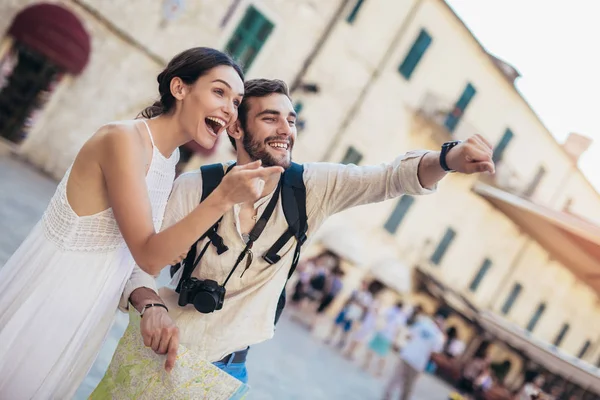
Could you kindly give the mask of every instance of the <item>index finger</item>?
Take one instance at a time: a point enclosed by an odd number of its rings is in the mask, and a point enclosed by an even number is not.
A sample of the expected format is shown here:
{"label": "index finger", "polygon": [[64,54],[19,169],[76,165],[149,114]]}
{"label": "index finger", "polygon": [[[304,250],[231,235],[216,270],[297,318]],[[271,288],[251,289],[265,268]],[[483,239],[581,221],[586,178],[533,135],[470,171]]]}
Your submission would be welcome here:
{"label": "index finger", "polygon": [[165,364],[165,370],[170,373],[174,366],[176,361],[179,342],[178,336],[176,334],[171,337],[168,348],[167,354],[167,358]]}

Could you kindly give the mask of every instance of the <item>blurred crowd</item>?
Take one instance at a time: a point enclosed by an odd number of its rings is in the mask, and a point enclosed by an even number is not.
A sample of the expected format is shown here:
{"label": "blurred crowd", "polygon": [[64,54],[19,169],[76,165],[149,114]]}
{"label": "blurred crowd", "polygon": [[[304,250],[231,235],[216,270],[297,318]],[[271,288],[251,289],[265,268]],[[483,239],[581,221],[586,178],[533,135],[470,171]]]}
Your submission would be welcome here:
{"label": "blurred crowd", "polygon": [[[457,376],[450,380],[457,387],[449,399],[454,400],[490,400],[494,399],[527,400],[556,400],[563,399],[561,387],[555,386],[544,392],[544,376],[534,373],[526,374],[524,383],[517,393],[512,393],[505,388],[503,383],[511,368],[511,361],[492,362],[487,344],[480,346],[473,356],[464,359],[466,345],[457,328],[446,323],[450,312],[441,309],[429,315],[421,305],[399,300],[392,304],[385,305],[380,298],[385,285],[376,280],[363,280],[337,308],[339,311],[333,314],[327,312],[344,289],[344,273],[339,255],[327,250],[314,257],[308,259],[299,264],[297,278],[290,301],[292,319],[303,324],[313,332],[324,326],[331,326],[324,336],[324,342],[339,350],[342,355],[350,361],[360,362],[364,371],[378,377],[384,377],[390,360],[399,362],[384,388],[384,398],[390,399],[395,390],[400,389],[400,399],[410,400],[414,385],[422,373],[435,374],[449,365],[460,365]],[[576,400],[572,397],[567,400]]]}

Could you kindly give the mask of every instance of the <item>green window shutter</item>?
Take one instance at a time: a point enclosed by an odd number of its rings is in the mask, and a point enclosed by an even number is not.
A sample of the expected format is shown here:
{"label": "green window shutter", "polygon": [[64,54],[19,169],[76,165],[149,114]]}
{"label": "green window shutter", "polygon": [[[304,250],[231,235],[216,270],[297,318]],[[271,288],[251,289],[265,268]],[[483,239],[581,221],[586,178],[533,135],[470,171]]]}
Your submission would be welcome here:
{"label": "green window shutter", "polygon": [[262,47],[269,37],[275,25],[270,21],[253,6],[249,6],[245,14],[226,46],[226,52],[230,54],[233,58],[241,64],[245,72],[249,69]]}
{"label": "green window shutter", "polygon": [[442,259],[450,245],[453,241],[456,235],[456,233],[452,228],[448,228],[445,233],[438,246],[434,252],[431,257],[431,262],[436,265],[438,265],[441,263]]}
{"label": "green window shutter", "polygon": [[386,222],[384,227],[389,233],[394,234],[397,230],[405,216],[414,202],[414,197],[407,195],[403,195],[398,201],[392,213]]}

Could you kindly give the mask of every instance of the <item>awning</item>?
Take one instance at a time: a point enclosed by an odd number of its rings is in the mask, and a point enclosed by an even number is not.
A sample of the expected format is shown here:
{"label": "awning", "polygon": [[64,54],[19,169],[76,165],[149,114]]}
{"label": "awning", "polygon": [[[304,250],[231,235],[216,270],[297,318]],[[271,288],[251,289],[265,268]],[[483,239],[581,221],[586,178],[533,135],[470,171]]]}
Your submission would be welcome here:
{"label": "awning", "polygon": [[478,320],[479,325],[493,336],[517,350],[525,356],[551,372],[577,384],[584,389],[600,395],[600,370],[576,357],[572,356],[545,342],[538,340],[527,331],[488,311],[479,313]]}
{"label": "awning", "polygon": [[365,245],[366,239],[361,232],[354,228],[352,224],[344,222],[339,218],[332,218],[323,225],[319,230],[316,238],[321,244],[341,257],[349,261],[357,266],[365,266],[368,262],[367,250]]}
{"label": "awning", "polygon": [[374,263],[370,270],[371,275],[390,288],[401,294],[409,293],[412,289],[412,270],[406,265],[395,259],[385,259]]}
{"label": "awning", "polygon": [[600,369],[578,358],[568,354],[546,342],[535,338],[531,333],[493,313],[488,311],[480,310],[462,295],[440,280],[422,269],[417,269],[417,275],[431,295],[441,300],[454,311],[475,324],[498,341],[505,344],[515,351],[538,364],[547,370],[564,378],[568,381],[573,382],[585,389],[600,394]]}
{"label": "awning", "polygon": [[421,266],[416,269],[415,273],[417,278],[429,294],[441,301],[455,312],[466,320],[474,322],[479,312],[479,308],[459,292],[455,290],[449,285],[436,277]]}
{"label": "awning", "polygon": [[74,74],[79,74],[87,64],[90,52],[90,37],[79,20],[72,12],[65,8],[55,4],[43,3],[38,3],[22,10],[14,19],[8,31],[9,35],[13,36],[15,40],[26,45],[42,54],[59,66]]}
{"label": "awning", "polygon": [[493,205],[517,224],[522,229],[542,246],[557,260],[570,270],[580,279],[600,294],[600,227],[580,217],[539,205],[517,196],[484,184],[477,184],[473,190],[485,198]]}

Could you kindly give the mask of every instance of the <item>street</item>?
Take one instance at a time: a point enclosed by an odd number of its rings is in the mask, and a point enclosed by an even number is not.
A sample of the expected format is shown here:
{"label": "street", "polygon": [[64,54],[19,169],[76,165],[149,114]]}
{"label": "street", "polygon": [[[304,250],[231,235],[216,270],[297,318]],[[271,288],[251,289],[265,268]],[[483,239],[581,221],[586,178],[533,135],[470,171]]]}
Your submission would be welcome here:
{"label": "street", "polygon": [[[278,325],[274,339],[252,347],[248,361],[250,391],[249,400],[289,399],[351,399],[364,400],[381,398],[385,380],[372,377],[361,369],[358,362],[353,363],[345,359],[334,349],[325,345],[297,323],[284,316]],[[55,189],[57,182],[39,173],[24,163],[6,156],[0,156],[0,232],[0,266],[5,263],[40,217]],[[120,314],[95,366],[75,397],[85,399],[102,375],[127,321],[125,315]],[[436,378],[424,375],[416,386],[414,400],[446,400],[451,389]]]}

